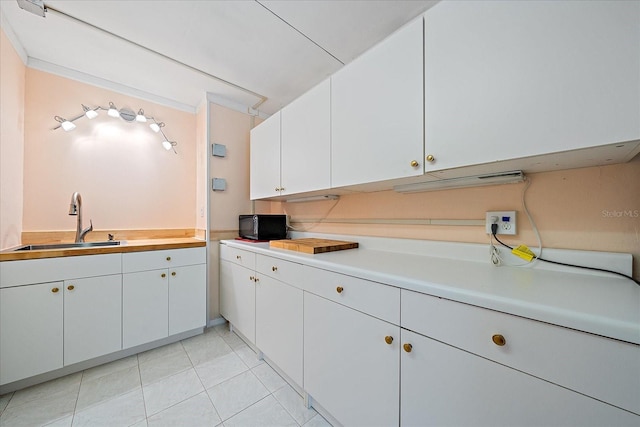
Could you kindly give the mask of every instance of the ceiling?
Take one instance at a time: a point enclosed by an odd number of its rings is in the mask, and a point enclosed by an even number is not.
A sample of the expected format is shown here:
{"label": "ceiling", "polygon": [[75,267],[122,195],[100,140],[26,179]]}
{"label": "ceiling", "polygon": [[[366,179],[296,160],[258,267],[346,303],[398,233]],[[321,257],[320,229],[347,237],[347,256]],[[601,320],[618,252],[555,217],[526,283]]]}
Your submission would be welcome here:
{"label": "ceiling", "polygon": [[437,2],[424,0],[238,0],[194,1],[100,0],[44,1],[48,10],[44,18],[20,9],[16,0],[0,0],[0,9],[4,31],[23,49],[29,66],[62,75],[189,111],[195,111],[207,93],[243,108],[259,105],[260,113],[272,114]]}

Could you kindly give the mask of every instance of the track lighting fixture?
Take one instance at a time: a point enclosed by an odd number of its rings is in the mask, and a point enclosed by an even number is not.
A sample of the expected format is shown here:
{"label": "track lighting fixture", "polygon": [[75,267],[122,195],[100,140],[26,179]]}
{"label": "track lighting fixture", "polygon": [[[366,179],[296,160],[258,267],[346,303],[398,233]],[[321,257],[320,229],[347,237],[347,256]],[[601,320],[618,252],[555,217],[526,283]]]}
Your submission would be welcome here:
{"label": "track lighting fixture", "polygon": [[165,122],[159,122],[153,117],[146,117],[144,110],[140,108],[137,113],[126,108],[118,110],[113,102],[109,102],[109,107],[98,106],[93,109],[81,103],[83,113],[68,120],[59,116],[53,118],[60,124],[52,129],[55,130],[61,128],[66,131],[71,131],[77,127],[73,122],[83,117],[87,117],[89,119],[93,119],[99,115],[98,111],[102,110],[107,112],[110,117],[120,118],[128,122],[148,123],[146,121],[152,121],[149,125],[153,131],[162,135],[163,139],[161,143],[166,150],[172,150],[177,154],[175,148],[177,142],[169,140],[162,130],[165,126]]}

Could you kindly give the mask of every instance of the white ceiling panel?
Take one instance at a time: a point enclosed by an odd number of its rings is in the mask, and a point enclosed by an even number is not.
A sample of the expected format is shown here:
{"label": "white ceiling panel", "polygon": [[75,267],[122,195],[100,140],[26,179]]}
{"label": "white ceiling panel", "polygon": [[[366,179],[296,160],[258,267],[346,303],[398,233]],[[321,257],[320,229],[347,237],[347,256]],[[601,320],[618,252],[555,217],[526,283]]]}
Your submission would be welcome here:
{"label": "white ceiling panel", "polygon": [[404,1],[220,1],[146,1],[142,0],[114,1],[97,0],[69,1],[54,0],[44,2],[49,9],[44,19],[20,9],[15,0],[0,0],[3,21],[15,35],[33,66],[65,74],[93,83],[102,79],[109,88],[120,86],[120,91],[144,93],[194,111],[207,92],[249,107],[267,97],[259,109],[268,114],[273,113],[342,67],[346,63],[431,6],[435,2],[426,0]]}
{"label": "white ceiling panel", "polygon": [[438,2],[436,1],[399,0],[389,1],[342,0],[330,1],[304,0],[257,0],[262,4],[319,45],[345,64],[352,60],[396,30]]}

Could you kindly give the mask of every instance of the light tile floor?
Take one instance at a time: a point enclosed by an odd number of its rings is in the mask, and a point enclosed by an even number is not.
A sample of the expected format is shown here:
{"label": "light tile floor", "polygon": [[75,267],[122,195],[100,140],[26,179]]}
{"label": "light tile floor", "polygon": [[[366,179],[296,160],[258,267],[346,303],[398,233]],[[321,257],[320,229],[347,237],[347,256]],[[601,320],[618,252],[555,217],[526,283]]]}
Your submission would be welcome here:
{"label": "light tile floor", "polygon": [[315,411],[304,406],[302,397],[267,364],[257,358],[256,354],[235,334],[229,331],[227,324],[205,330],[204,334],[18,391],[0,397],[0,427],[27,426],[109,426],[155,427],[160,426],[223,426],[227,427],[256,426],[330,427],[329,423]]}

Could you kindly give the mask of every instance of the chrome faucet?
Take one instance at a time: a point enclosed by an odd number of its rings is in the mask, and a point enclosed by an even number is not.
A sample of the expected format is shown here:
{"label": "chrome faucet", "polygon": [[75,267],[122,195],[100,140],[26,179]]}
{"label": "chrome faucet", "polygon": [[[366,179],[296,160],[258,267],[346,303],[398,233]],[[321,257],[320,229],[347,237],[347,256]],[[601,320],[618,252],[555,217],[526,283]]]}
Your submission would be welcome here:
{"label": "chrome faucet", "polygon": [[77,224],[75,242],[77,243],[84,242],[85,235],[93,230],[92,222],[90,219],[90,226],[83,230],[82,227],[82,200],[81,196],[78,192],[74,192],[72,196],[69,211],[69,215],[77,215]]}

